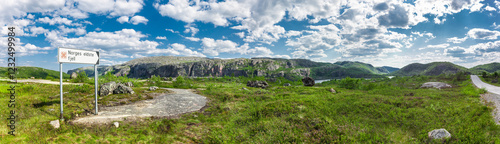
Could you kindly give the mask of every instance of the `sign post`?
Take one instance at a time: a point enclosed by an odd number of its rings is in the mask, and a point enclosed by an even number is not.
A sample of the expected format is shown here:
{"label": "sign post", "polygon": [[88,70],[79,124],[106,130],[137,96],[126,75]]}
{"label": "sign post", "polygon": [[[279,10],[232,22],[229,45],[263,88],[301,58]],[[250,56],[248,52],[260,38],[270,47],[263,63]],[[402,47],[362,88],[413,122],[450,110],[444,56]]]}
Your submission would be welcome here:
{"label": "sign post", "polygon": [[60,98],[61,108],[60,119],[64,121],[63,112],[63,83],[62,64],[65,63],[71,63],[88,64],[92,64],[94,65],[95,85],[95,115],[99,114],[98,113],[98,104],[97,100],[98,100],[97,96],[98,86],[98,75],[97,66],[99,63],[99,52],[97,51],[80,50],[80,49],[65,48],[59,47],[58,50],[58,61],[60,65]]}

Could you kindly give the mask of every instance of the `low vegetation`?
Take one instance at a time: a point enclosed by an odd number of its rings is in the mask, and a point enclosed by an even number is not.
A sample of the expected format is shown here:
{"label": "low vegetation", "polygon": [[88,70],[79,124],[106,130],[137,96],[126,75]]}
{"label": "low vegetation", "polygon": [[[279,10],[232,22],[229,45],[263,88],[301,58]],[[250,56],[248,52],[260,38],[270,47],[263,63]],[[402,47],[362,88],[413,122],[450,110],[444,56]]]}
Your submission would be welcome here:
{"label": "low vegetation", "polygon": [[[123,77],[104,76],[98,80],[104,82],[112,80],[130,81],[138,83],[145,87],[149,86],[191,88],[210,99],[209,107],[202,112],[186,114],[177,119],[147,119],[135,122],[123,122],[118,129],[111,126],[87,127],[64,123],[60,129],[54,129],[47,125],[49,121],[58,119],[59,107],[58,86],[41,84],[18,84],[19,92],[17,99],[19,106],[17,137],[6,136],[7,128],[5,124],[0,125],[2,133],[2,143],[35,142],[72,143],[202,143],[500,143],[500,126],[495,124],[491,115],[492,108],[486,106],[480,102],[479,94],[486,92],[474,87],[465,73],[436,76],[422,76],[364,79],[347,78],[339,80],[332,80],[309,87],[302,86],[301,80],[293,81],[281,78],[271,79],[260,77],[241,77],[193,78],[177,77],[174,83],[155,76],[143,82]],[[65,110],[69,121],[76,114],[92,111],[93,85],[90,79],[82,86],[65,86],[69,93],[65,95]],[[100,100],[103,104],[117,102],[125,96],[132,100],[141,100],[146,92],[140,88],[134,88],[136,95],[111,95]],[[441,128],[447,129],[453,135],[450,139],[431,141],[427,136],[427,132]],[[430,81],[446,82],[454,87],[447,89],[419,89],[420,85]],[[267,80],[271,85],[265,89],[246,87],[247,80]],[[7,85],[4,81],[0,86],[0,92],[6,94]],[[8,107],[0,107],[2,117],[6,116]],[[0,101],[7,101],[7,97],[1,97]],[[337,93],[329,92],[332,87]],[[289,82],[291,86],[282,86]]]}

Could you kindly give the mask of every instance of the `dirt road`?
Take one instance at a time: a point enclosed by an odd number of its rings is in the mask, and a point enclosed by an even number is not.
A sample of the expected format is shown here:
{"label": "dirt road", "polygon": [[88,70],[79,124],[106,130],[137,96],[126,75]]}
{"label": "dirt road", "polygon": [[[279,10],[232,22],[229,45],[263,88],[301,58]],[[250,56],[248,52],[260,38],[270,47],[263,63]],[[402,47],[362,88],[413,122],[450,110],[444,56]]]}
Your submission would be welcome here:
{"label": "dirt road", "polygon": [[204,107],[207,101],[206,97],[196,94],[192,93],[192,91],[187,89],[182,89],[164,88],[174,92],[158,96],[153,99],[141,101],[136,103],[119,106],[110,107],[106,107],[99,110],[99,115],[79,118],[71,122],[77,124],[108,124],[115,121],[121,121],[139,118],[150,117],[167,117],[176,116],[180,114],[192,112],[197,111]]}
{"label": "dirt road", "polygon": [[480,88],[484,88],[489,92],[481,95],[481,98],[486,101],[489,102],[491,102],[495,107],[495,108],[492,113],[496,123],[499,124],[500,124],[500,87],[495,86],[485,83],[476,75],[471,75],[471,79],[474,84],[475,85]]}
{"label": "dirt road", "polygon": [[474,84],[478,87],[481,88],[485,88],[489,93],[493,93],[495,94],[500,95],[500,87],[495,86],[485,83],[482,81],[481,80],[477,75],[471,75],[471,79]]}

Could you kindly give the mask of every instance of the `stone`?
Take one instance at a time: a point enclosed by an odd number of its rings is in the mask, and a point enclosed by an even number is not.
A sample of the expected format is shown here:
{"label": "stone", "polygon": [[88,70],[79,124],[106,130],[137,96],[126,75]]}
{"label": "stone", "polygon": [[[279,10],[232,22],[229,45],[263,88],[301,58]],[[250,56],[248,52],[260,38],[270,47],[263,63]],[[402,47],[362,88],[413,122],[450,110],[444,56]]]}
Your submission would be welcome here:
{"label": "stone", "polygon": [[291,84],[290,83],[286,83],[282,86],[291,86]]}
{"label": "stone", "polygon": [[336,89],[335,91],[332,87],[329,91],[332,93],[336,93]]}
{"label": "stone", "polygon": [[249,90],[247,88],[243,87],[242,90]]}
{"label": "stone", "polygon": [[60,123],[59,120],[53,120],[55,121],[50,121],[50,124],[53,128],[58,129],[60,127]]}
{"label": "stone", "polygon": [[494,79],[490,82],[493,83],[498,83],[498,79]]}
{"label": "stone", "polygon": [[113,82],[109,82],[100,86],[99,95],[102,96],[106,96],[112,94],[117,94],[124,93],[133,94],[135,93],[132,88],[129,87],[124,84]]}
{"label": "stone", "polygon": [[35,77],[31,77],[31,79],[35,79]]}
{"label": "stone", "polygon": [[315,84],[314,78],[313,80],[311,77],[307,77],[307,76],[303,78],[302,81],[305,87],[306,86],[314,86]]}
{"label": "stone", "polygon": [[54,109],[48,109],[48,111],[54,111]]}
{"label": "stone", "polygon": [[423,84],[420,88],[436,88],[440,89],[445,88],[451,88],[452,86],[448,84],[440,82],[427,82]]}
{"label": "stone", "polygon": [[248,81],[247,84],[247,86],[252,87],[256,87],[265,88],[269,86],[267,82],[265,81]]}
{"label": "stone", "polygon": [[124,84],[128,87],[133,87],[134,86],[132,82],[128,82]]}
{"label": "stone", "polygon": [[78,74],[75,72],[71,73],[71,74],[70,78],[73,79],[77,78]]}
{"label": "stone", "polygon": [[428,137],[432,139],[436,139],[449,138],[451,137],[451,135],[446,129],[442,128],[440,129],[436,129],[429,132],[428,133]]}
{"label": "stone", "polygon": [[127,85],[122,84],[118,84],[117,88],[114,90],[113,89],[113,94],[119,94],[124,93],[133,94],[135,93],[132,88],[125,86]]}
{"label": "stone", "polygon": [[119,122],[114,122],[113,124],[117,129],[119,126]]}
{"label": "stone", "polygon": [[159,88],[156,86],[152,86],[150,87],[149,88],[150,91],[154,91]]}
{"label": "stone", "polygon": [[110,82],[102,84],[99,88],[99,95],[102,96],[106,96],[112,94],[113,94],[113,92],[118,86],[116,82]]}

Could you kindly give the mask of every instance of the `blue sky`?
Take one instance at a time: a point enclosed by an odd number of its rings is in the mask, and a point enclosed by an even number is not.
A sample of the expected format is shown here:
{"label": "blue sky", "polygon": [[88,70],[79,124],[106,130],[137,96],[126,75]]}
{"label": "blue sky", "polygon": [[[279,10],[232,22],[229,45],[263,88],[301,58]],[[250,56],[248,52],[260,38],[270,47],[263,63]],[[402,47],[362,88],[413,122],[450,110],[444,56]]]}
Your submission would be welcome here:
{"label": "blue sky", "polygon": [[[488,0],[412,0],[408,1],[396,0],[391,1],[381,0],[240,0],[193,0],[173,0],[169,1],[151,0],[25,0],[21,1],[6,1],[0,8],[0,24],[1,28],[0,43],[1,52],[5,53],[0,60],[1,65],[7,66],[7,27],[16,27],[17,38],[16,49],[16,65],[21,66],[35,66],[55,70],[59,69],[57,61],[57,47],[65,47],[101,51],[101,65],[120,64],[135,58],[154,56],[192,56],[214,58],[248,58],[255,57],[300,58],[323,62],[350,61],[359,61],[379,66],[391,66],[400,68],[411,63],[427,63],[437,61],[447,61],[467,67],[494,62],[500,62],[500,1]],[[64,64],[63,71],[88,65]]]}

